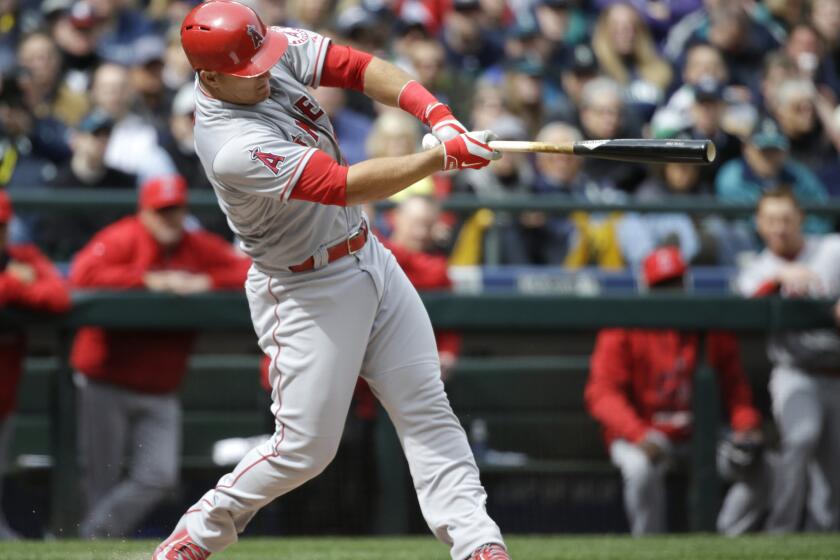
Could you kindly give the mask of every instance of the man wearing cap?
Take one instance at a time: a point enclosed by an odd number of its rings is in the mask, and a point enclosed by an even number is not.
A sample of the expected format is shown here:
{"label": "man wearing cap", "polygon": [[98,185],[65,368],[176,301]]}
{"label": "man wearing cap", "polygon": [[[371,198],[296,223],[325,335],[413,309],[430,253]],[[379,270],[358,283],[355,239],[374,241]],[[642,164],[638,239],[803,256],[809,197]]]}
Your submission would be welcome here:
{"label": "man wearing cap", "polygon": [[[8,226],[12,218],[12,205],[5,191],[0,190],[0,308],[13,307],[58,313],[68,310],[70,306],[69,293],[56,268],[34,245],[12,245],[8,243]],[[2,493],[2,478],[7,459],[6,455],[14,428],[13,415],[16,404],[17,389],[21,376],[26,340],[23,330],[0,330],[0,497]],[[0,509],[0,540],[16,537],[16,533],[9,527]]]}
{"label": "man wearing cap", "polygon": [[[773,415],[780,434],[780,462],[772,493],[772,505],[766,528],[772,532],[792,532],[803,528],[812,531],[837,531],[840,527],[840,336],[837,329],[772,332],[768,338],[768,357],[773,366],[769,384]],[[803,213],[794,195],[789,190],[767,191],[758,202],[756,214],[757,228],[766,248],[740,271],[736,284],[739,292],[748,297],[779,295],[786,298],[816,297],[837,300],[840,295],[840,238],[837,234],[805,236]],[[840,303],[835,303],[834,313],[840,323]]]}
{"label": "man wearing cap", "polygon": [[[591,361],[590,377],[585,390],[586,405],[592,416],[602,424],[607,447],[612,461],[620,469],[624,484],[624,502],[632,533],[638,535],[665,532],[668,528],[666,517],[665,477],[670,465],[688,454],[688,443],[692,434],[692,399],[693,379],[699,358],[701,333],[674,330],[634,329],[603,329],[598,335]],[[718,462],[722,474],[736,478],[727,495],[717,520],[718,530],[729,535],[739,534],[754,528],[764,512],[769,482],[768,468],[756,454],[747,454],[746,450],[755,450],[762,438],[760,430],[761,417],[752,404],[751,392],[741,365],[737,341],[732,334],[710,331],[705,336],[706,358],[717,374],[724,407],[728,414],[733,435],[729,444],[742,448],[747,459],[735,473],[729,463]],[[663,247],[653,251],[643,262],[643,280],[651,291],[681,288],[685,279],[686,267],[677,248]]]}
{"label": "man wearing cap", "polygon": [[[198,74],[196,82],[196,147],[220,204],[246,253],[254,259],[245,288],[261,350],[271,358],[272,409],[277,429],[270,440],[254,449],[184,514],[171,535],[154,551],[155,560],[203,559],[232,545],[259,509],[322,472],[336,453],[357,379],[363,376],[392,418],[408,461],[422,512],[435,537],[448,546],[453,560],[509,560],[500,531],[485,510],[486,497],[464,430],[449,406],[440,376],[440,365],[431,324],[421,300],[393,257],[370,232],[360,204],[385,199],[441,169],[482,168],[502,155],[487,144],[495,136],[489,131],[468,132],[449,109],[410,76],[389,63],[304,29],[267,28],[254,11],[236,2],[216,0],[199,4],[186,17],[181,28],[182,46]],[[354,89],[385,105],[401,108],[431,127],[424,152],[370,159],[347,167],[328,118],[308,89],[321,86]]]}
{"label": "man wearing cap", "polygon": [[[825,187],[809,169],[789,159],[789,141],[781,131],[777,123],[768,117],[759,121],[743,146],[742,157],[731,161],[723,166],[717,176],[715,186],[718,199],[730,203],[757,203],[763,192],[781,187],[791,188],[798,200],[804,203],[821,203],[827,201],[828,197]],[[834,229],[831,220],[809,215],[804,222],[805,231],[809,233],[826,233]]]}
{"label": "man wearing cap", "polygon": [[[128,331],[89,327],[78,330],[70,355],[78,390],[78,425],[82,489],[86,514],[79,531],[83,537],[128,536],[137,523],[175,486],[179,470],[180,438],[180,406],[176,392],[185,374],[194,334],[190,332]],[[222,238],[201,230],[189,231],[183,227],[187,211],[187,184],[181,176],[168,176],[145,182],[140,191],[138,213],[114,223],[99,232],[73,260],[70,279],[75,288],[141,290],[188,295],[212,290],[241,289],[250,262]]]}

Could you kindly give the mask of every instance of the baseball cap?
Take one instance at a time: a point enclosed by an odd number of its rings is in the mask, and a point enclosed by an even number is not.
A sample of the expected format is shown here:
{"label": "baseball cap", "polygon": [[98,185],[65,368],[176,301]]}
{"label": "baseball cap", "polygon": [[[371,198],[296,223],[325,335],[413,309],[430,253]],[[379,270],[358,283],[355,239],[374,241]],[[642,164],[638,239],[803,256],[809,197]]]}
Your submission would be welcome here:
{"label": "baseball cap", "polygon": [[453,9],[457,11],[466,11],[477,10],[481,9],[480,0],[454,0],[452,4]]}
{"label": "baseball cap", "polygon": [[666,281],[682,277],[687,269],[686,265],[677,247],[670,246],[668,247],[660,247],[651,252],[643,261],[643,276],[645,283],[649,286],[654,286]]}
{"label": "baseball cap", "polygon": [[95,110],[90,112],[81,120],[77,126],[77,130],[81,132],[93,134],[100,131],[113,129],[115,122],[108,114],[100,110]]}
{"label": "baseball cap", "polygon": [[769,117],[765,117],[759,121],[748,139],[750,143],[761,149],[768,149],[773,148],[787,151],[789,148],[789,142],[787,138],[781,131],[777,123]]}
{"label": "baseball cap", "polygon": [[538,4],[544,6],[556,9],[566,9],[570,8],[571,0],[539,0]]}
{"label": "baseball cap", "polygon": [[694,85],[692,89],[694,94],[695,101],[700,102],[715,102],[723,99],[723,86],[716,80],[709,78],[704,78]]}
{"label": "baseball cap", "polygon": [[139,197],[139,205],[141,209],[159,210],[163,208],[177,206],[183,206],[187,204],[188,196],[187,183],[184,177],[179,175],[171,175],[167,176],[156,177],[148,180],[142,184]]}
{"label": "baseball cap", "polygon": [[0,224],[7,224],[11,219],[13,215],[13,210],[11,202],[5,190],[0,190]]}
{"label": "baseball cap", "polygon": [[564,64],[564,68],[576,74],[597,74],[598,70],[598,63],[594,52],[590,46],[586,44],[579,44],[566,50]]}
{"label": "baseball cap", "polygon": [[507,66],[507,71],[523,74],[534,77],[542,77],[545,73],[545,66],[540,60],[533,57],[521,57],[516,59],[511,60]]}
{"label": "baseball cap", "polygon": [[336,23],[336,30],[343,36],[348,37],[360,31],[372,28],[377,22],[376,17],[366,9],[360,6],[352,6],[342,11],[338,16]]}

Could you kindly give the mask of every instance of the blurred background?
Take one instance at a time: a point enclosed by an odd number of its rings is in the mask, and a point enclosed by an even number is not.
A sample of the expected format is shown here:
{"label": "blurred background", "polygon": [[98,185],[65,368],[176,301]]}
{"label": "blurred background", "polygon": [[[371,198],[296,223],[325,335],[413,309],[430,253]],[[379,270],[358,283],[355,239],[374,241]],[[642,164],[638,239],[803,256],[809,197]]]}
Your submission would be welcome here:
{"label": "blurred background", "polygon": [[[624,137],[713,139],[719,156],[711,166],[630,164],[560,155],[509,154],[482,170],[435,174],[367,211],[372,225],[421,292],[436,328],[444,382],[481,467],[491,513],[505,532],[536,532],[791,531],[840,529],[840,352],[835,303],[840,295],[840,203],[840,1],[836,0],[566,0],[246,0],[267,24],[308,29],[393,61],[439,98],[470,129],[493,129],[501,139],[555,142]],[[179,44],[179,23],[196,2],[163,0],[0,0],[0,468],[3,475],[0,538],[163,536],[194,499],[273,429],[265,373],[241,289],[248,265],[219,210],[193,145],[194,75]],[[263,509],[248,534],[393,534],[425,532],[408,471],[389,421],[365,385],[358,385],[338,458],[322,476]],[[377,105],[357,92],[320,87],[313,95],[331,120],[347,162],[416,152],[425,130],[411,115]],[[195,239],[221,258],[173,257],[179,244]]]}

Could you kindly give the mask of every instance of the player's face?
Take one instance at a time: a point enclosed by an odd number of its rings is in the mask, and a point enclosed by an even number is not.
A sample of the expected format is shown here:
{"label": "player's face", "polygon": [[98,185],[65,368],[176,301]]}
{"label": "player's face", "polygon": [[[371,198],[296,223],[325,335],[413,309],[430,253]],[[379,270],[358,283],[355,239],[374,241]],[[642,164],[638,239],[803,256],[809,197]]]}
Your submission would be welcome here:
{"label": "player's face", "polygon": [[152,236],[160,245],[167,246],[172,246],[179,242],[183,236],[184,230],[184,221],[188,210],[183,206],[172,206],[156,210],[148,209],[141,211],[141,221]]}
{"label": "player's face", "polygon": [[802,244],[802,213],[791,201],[785,198],[767,198],[762,201],[758,209],[756,223],[759,234],[766,245],[774,254],[785,257],[791,257],[797,254]]}
{"label": "player's face", "polygon": [[253,105],[266,100],[270,94],[269,72],[250,78],[246,78],[225,74],[208,72],[204,73],[206,81],[211,85],[213,95],[224,101],[241,105]]}

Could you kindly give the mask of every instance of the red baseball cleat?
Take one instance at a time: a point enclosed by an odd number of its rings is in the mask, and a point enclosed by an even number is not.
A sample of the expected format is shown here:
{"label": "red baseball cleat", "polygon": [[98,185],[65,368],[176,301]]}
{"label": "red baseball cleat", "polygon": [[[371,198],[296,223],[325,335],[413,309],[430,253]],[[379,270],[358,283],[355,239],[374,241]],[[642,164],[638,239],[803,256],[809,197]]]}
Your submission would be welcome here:
{"label": "red baseball cleat", "polygon": [[209,557],[211,553],[195,543],[191,538],[186,530],[182,530],[172,534],[172,535],[158,546],[153,555],[152,560],[205,560]]}
{"label": "red baseball cleat", "polygon": [[466,560],[510,560],[510,557],[505,549],[501,544],[492,543],[479,546]]}

